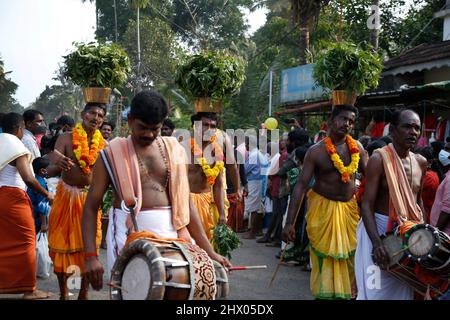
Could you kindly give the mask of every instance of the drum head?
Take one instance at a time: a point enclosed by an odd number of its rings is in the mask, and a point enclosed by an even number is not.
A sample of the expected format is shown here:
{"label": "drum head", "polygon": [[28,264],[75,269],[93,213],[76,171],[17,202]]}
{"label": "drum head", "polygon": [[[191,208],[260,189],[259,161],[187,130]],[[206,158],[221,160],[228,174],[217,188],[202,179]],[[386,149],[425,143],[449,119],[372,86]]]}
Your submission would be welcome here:
{"label": "drum head", "polygon": [[162,300],[164,296],[165,290],[164,282],[166,278],[166,274],[164,262],[160,261],[161,256],[157,248],[147,239],[139,239],[132,242],[122,250],[113,267],[111,273],[111,284],[110,295],[112,300]]}
{"label": "drum head", "polygon": [[142,253],[131,258],[125,268],[123,272],[122,279],[122,300],[146,300],[150,290],[151,282],[151,266],[148,260]]}
{"label": "drum head", "polygon": [[408,250],[411,255],[417,257],[425,256],[430,253],[435,244],[435,238],[431,229],[425,228],[421,228],[411,232],[407,242],[408,244]]}
{"label": "drum head", "polygon": [[400,262],[404,256],[404,251],[402,251],[402,239],[398,236],[392,233],[389,233],[382,237],[382,242],[388,253],[390,258],[390,262],[389,267],[400,263]]}

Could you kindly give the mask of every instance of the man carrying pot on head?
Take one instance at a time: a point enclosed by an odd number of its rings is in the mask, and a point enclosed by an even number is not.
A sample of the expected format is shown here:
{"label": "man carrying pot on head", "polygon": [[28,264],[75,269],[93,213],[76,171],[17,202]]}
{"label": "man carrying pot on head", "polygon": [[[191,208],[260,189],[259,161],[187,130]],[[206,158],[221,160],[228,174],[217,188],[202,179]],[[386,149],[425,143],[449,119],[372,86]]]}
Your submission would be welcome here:
{"label": "man carrying pot on head", "polygon": [[300,210],[307,189],[313,175],[315,180],[314,186],[308,193],[308,206],[306,215],[307,231],[310,240],[311,276],[310,284],[313,296],[318,299],[352,299],[352,283],[354,278],[353,255],[356,248],[356,227],[359,220],[358,208],[354,192],[355,188],[355,176],[357,171],[365,173],[366,155],[362,146],[349,135],[354,125],[357,115],[357,108],[347,105],[335,105],[329,120],[329,136],[310,148],[305,157],[302,170],[291,196],[286,224],[283,230],[283,240],[287,242],[295,239],[296,231],[294,227],[294,218]]}

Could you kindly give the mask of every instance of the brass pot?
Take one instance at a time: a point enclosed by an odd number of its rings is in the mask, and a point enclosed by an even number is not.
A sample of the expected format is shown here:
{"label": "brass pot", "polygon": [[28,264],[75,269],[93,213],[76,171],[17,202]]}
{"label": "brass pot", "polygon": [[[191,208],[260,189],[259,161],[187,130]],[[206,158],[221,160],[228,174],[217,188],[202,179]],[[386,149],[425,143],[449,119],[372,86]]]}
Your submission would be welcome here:
{"label": "brass pot", "polygon": [[86,87],[88,88],[83,88],[83,92],[85,101],[87,103],[93,103],[108,104],[109,102],[110,95],[112,90],[111,88],[95,87]]}
{"label": "brass pot", "polygon": [[223,105],[221,101],[212,101],[211,98],[198,98],[195,102],[195,111],[196,113],[201,112],[206,112],[221,113],[223,109]]}
{"label": "brass pot", "polygon": [[350,105],[354,106],[356,102],[357,97],[356,93],[353,92],[353,93],[346,90],[332,90],[332,102],[333,106],[338,105]]}

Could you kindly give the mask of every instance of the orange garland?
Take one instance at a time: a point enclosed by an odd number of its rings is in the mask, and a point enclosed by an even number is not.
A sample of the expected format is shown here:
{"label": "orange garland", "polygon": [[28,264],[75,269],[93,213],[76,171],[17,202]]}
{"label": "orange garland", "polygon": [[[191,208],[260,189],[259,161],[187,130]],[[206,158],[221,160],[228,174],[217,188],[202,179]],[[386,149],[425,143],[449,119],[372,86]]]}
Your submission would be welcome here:
{"label": "orange garland", "polygon": [[78,123],[74,129],[72,133],[72,145],[74,153],[82,170],[86,174],[90,174],[91,170],[90,167],[95,164],[99,154],[99,151],[103,149],[105,145],[104,140],[99,130],[96,130],[92,138],[90,146],[88,145],[88,141],[87,134],[83,127],[81,123]]}
{"label": "orange garland", "polygon": [[336,149],[334,145],[329,136],[324,139],[325,146],[327,151],[330,156],[335,168],[339,171],[341,175],[341,179],[344,183],[348,183],[350,181],[350,177],[357,172],[359,164],[360,156],[359,149],[357,143],[350,135],[346,135],[346,142],[350,152],[351,156],[351,163],[347,166],[344,165],[342,160],[338,154]]}
{"label": "orange garland", "polygon": [[[218,175],[222,170],[224,166],[223,160],[218,160],[212,168],[208,165],[205,157],[202,157],[203,151],[197,144],[194,138],[191,138],[190,143],[192,152],[194,156],[194,160],[201,166],[204,173],[207,178],[207,181],[209,185],[213,186]],[[220,147],[216,141],[216,135],[212,135],[214,136],[209,140],[213,144],[214,150],[218,153],[217,157],[220,159],[223,159],[223,153]]]}

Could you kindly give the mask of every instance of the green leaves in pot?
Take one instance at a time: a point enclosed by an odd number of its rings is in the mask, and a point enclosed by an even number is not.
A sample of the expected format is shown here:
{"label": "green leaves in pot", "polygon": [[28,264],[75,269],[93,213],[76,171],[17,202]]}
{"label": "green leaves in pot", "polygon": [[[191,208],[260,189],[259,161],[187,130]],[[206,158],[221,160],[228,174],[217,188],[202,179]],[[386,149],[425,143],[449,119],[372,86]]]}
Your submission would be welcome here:
{"label": "green leaves in pot", "polygon": [[175,83],[189,96],[193,98],[204,98],[209,97],[216,101],[221,100],[236,93],[245,80],[245,61],[240,57],[236,56],[225,50],[221,51],[216,50],[194,55],[189,58],[187,62],[179,67],[175,76]]}
{"label": "green leaves in pot", "polygon": [[355,44],[343,42],[332,45],[328,50],[320,52],[313,70],[313,76],[317,84],[325,88],[333,90],[345,90],[349,92],[354,92],[359,95],[364,94],[368,89],[378,87],[379,78],[383,68],[382,60],[379,55],[369,50],[364,50]]}
{"label": "green leaves in pot", "polygon": [[131,70],[129,59],[127,54],[123,48],[116,44],[108,44],[91,42],[87,44],[81,43],[75,43],[76,50],[64,57],[65,63],[63,74],[66,78],[71,80],[76,84],[83,87],[104,87],[113,88],[121,86],[127,79],[128,74]]}
{"label": "green leaves in pot", "polygon": [[214,249],[217,253],[222,255],[231,260],[231,252],[239,247],[241,243],[240,239],[237,235],[230,227],[225,224],[219,224],[214,228],[213,232],[213,236],[211,240]]}

